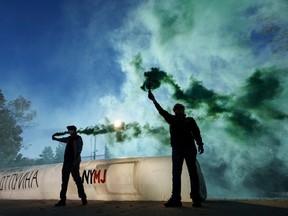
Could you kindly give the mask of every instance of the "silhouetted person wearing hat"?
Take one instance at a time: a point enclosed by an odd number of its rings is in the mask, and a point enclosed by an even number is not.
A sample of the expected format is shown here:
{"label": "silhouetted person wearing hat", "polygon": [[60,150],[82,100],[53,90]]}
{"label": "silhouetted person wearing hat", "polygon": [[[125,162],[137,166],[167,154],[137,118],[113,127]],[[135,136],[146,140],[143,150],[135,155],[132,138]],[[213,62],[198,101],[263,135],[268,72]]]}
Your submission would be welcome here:
{"label": "silhouetted person wearing hat", "polygon": [[182,166],[185,159],[187,166],[190,178],[191,190],[190,196],[193,201],[192,207],[202,207],[201,200],[199,189],[199,182],[197,170],[196,159],[197,151],[194,140],[196,140],[198,146],[198,150],[201,155],[204,151],[203,144],[199,129],[197,125],[195,120],[191,117],[186,117],[185,112],[185,107],[181,104],[176,104],[173,109],[175,115],[170,114],[159,105],[151,91],[149,89],[148,98],[152,100],[159,113],[166,121],[170,127],[170,138],[172,149],[172,195],[168,202],[164,204],[167,207],[178,207],[182,206],[181,197],[181,182]]}
{"label": "silhouetted person wearing hat", "polygon": [[71,126],[67,126],[68,131],[70,135],[71,136],[61,138],[57,138],[54,136],[63,135],[63,133],[56,133],[52,135],[52,139],[61,142],[66,143],[66,145],[64,157],[64,161],[62,169],[62,182],[60,196],[60,201],[54,205],[57,207],[66,205],[66,196],[67,188],[69,180],[70,172],[77,186],[78,190],[78,194],[82,201],[82,205],[86,205],[87,204],[87,200],[83,185],[82,180],[80,176],[79,170],[81,159],[81,153],[83,145],[83,142],[81,136],[77,135],[77,128],[73,125]]}

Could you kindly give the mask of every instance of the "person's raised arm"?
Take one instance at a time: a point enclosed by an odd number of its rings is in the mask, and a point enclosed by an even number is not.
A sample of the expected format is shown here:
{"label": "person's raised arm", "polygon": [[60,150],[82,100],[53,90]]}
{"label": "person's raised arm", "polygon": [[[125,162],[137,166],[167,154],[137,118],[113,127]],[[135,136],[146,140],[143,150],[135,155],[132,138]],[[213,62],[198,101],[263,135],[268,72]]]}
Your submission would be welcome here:
{"label": "person's raised arm", "polygon": [[148,98],[152,101],[153,101],[154,104],[156,108],[159,112],[161,114],[163,111],[163,109],[159,104],[155,98],[155,97],[151,91],[150,89],[148,92]]}
{"label": "person's raised arm", "polygon": [[148,98],[153,101],[154,104],[160,115],[169,123],[172,121],[173,116],[161,107],[160,105],[155,98],[152,92],[151,91],[150,89],[148,92]]}
{"label": "person's raised arm", "polygon": [[55,140],[61,142],[66,142],[67,140],[66,136],[65,138],[58,138],[55,136],[61,136],[67,133],[54,133],[52,136],[52,140]]}

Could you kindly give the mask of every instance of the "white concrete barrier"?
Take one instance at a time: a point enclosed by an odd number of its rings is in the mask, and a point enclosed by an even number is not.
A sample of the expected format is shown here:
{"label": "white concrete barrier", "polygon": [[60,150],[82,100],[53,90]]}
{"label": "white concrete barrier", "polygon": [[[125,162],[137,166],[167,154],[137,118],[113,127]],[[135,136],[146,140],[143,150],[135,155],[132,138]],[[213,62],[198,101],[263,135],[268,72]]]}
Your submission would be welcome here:
{"label": "white concrete barrier", "polygon": [[[81,163],[80,172],[88,200],[142,200],[161,201],[168,200],[171,194],[172,182],[171,157],[157,157],[133,158],[89,161]],[[59,195],[61,184],[61,174],[62,164],[54,164],[50,165],[44,165],[2,170],[0,173],[0,199],[59,199]],[[186,165],[184,165],[182,175],[182,201],[190,201],[190,184],[189,177]],[[71,176],[70,178],[67,194],[67,199],[78,199],[77,188]],[[200,184],[200,192],[202,199],[207,199],[206,185],[199,165],[198,163],[198,169]]]}

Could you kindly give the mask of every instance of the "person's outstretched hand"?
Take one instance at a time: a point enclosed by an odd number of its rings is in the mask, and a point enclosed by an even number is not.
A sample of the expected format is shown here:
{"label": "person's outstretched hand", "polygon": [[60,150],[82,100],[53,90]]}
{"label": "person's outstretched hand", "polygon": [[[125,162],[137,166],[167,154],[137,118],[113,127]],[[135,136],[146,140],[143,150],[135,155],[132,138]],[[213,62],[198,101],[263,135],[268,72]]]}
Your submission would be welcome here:
{"label": "person's outstretched hand", "polygon": [[199,154],[200,154],[204,153],[204,149],[203,145],[198,145],[198,150]]}
{"label": "person's outstretched hand", "polygon": [[148,98],[153,101],[155,101],[155,98],[152,92],[151,91],[150,89],[148,92]]}

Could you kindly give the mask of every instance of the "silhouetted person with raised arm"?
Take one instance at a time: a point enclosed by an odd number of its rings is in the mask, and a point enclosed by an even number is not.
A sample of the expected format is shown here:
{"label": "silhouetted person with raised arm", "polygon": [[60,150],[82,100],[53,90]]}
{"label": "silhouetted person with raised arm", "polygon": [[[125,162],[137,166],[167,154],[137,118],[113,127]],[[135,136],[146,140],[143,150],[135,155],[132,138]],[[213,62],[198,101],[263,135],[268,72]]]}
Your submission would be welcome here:
{"label": "silhouetted person with raised arm", "polygon": [[64,157],[64,161],[62,169],[62,182],[60,196],[60,201],[54,205],[57,207],[66,205],[66,195],[70,174],[70,172],[76,184],[78,191],[78,195],[82,202],[82,205],[87,205],[87,200],[82,181],[79,171],[81,159],[81,153],[83,145],[83,142],[81,136],[77,135],[77,128],[73,125],[71,126],[67,126],[68,131],[70,135],[70,136],[65,137],[61,138],[56,138],[55,136],[63,135],[63,133],[56,133],[52,135],[52,139],[61,142],[66,143],[66,145]]}
{"label": "silhouetted person with raised arm", "polygon": [[181,104],[175,104],[173,110],[175,114],[174,116],[162,108],[156,100],[150,89],[148,93],[148,98],[153,101],[154,104],[159,113],[166,121],[170,127],[170,138],[172,150],[172,194],[170,199],[164,205],[167,207],[178,207],[182,206],[181,197],[181,178],[183,163],[185,159],[187,166],[190,178],[191,191],[190,196],[193,201],[192,207],[202,207],[201,200],[199,190],[199,182],[197,170],[196,159],[197,151],[194,140],[196,140],[198,146],[198,150],[201,155],[204,151],[203,144],[199,128],[194,118],[190,117],[186,117],[185,112],[185,107]]}

